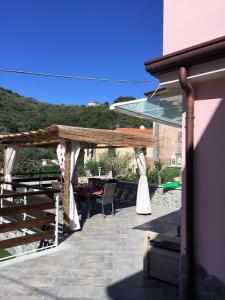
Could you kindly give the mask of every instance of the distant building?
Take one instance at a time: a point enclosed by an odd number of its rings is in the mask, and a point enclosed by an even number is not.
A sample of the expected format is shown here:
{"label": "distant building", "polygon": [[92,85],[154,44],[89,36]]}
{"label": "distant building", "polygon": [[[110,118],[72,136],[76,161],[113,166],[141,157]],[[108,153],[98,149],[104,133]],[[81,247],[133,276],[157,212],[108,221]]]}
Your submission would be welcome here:
{"label": "distant building", "polygon": [[[85,150],[84,161],[85,164],[89,159],[99,160],[103,154],[107,152],[108,154],[112,155],[113,153],[116,155],[131,155],[132,158],[130,164],[130,168],[134,171],[135,171],[137,167],[137,163],[134,154],[134,149],[129,147],[113,148],[109,147],[111,148],[98,148],[90,150],[90,149]],[[147,129],[127,128],[117,128],[114,130],[118,131],[133,134],[142,134],[151,135],[153,134],[153,130],[151,128]],[[153,160],[153,147],[150,147],[146,148],[146,157],[148,161]]]}
{"label": "distant building", "polygon": [[86,105],[89,106],[100,106],[101,104],[99,102],[95,101],[91,101]]}
{"label": "distant building", "polygon": [[41,160],[41,165],[44,166],[49,166],[58,165],[58,161],[57,160],[47,159],[41,159],[40,162]]}
{"label": "distant building", "polygon": [[[181,139],[182,141],[181,129],[153,122],[153,128],[146,128],[142,125],[140,129],[136,128],[117,128],[114,130],[118,131],[133,134],[140,134],[153,135],[157,137],[157,144],[153,147],[147,147],[145,152],[146,154],[146,161],[149,167],[152,169],[154,168],[154,162],[159,159],[163,162],[163,167],[181,167]],[[124,155],[129,154],[134,154],[134,149],[132,148],[96,148],[98,149],[85,150],[84,161],[85,164],[89,159],[99,160],[105,151],[112,153],[113,150],[116,156],[116,154]],[[131,159],[130,167],[135,170],[137,166],[136,160],[134,155],[132,161]]]}
{"label": "distant building", "polygon": [[157,138],[157,144],[155,148],[154,146],[154,152],[153,156],[154,160],[159,159],[163,162],[163,167],[181,167],[182,151],[182,132],[181,128],[178,128],[159,123],[153,122],[153,133]]}

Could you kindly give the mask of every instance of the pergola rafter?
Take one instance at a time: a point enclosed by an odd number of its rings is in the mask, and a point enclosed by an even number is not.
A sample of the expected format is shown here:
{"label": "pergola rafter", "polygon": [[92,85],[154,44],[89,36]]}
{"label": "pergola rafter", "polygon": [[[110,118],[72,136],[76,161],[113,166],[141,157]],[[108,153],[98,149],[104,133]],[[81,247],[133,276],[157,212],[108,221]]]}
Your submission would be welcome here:
{"label": "pergola rafter", "polygon": [[150,135],[134,134],[126,133],[113,130],[109,130],[88,128],[74,127],[70,126],[58,125],[52,125],[44,129],[40,129],[36,131],[25,132],[13,134],[0,135],[0,143],[4,145],[12,145],[25,146],[29,147],[41,145],[54,145],[65,140],[75,140],[86,147],[89,145],[93,145],[102,144],[109,146],[120,147],[143,147],[150,146],[154,145],[156,141],[155,137]]}

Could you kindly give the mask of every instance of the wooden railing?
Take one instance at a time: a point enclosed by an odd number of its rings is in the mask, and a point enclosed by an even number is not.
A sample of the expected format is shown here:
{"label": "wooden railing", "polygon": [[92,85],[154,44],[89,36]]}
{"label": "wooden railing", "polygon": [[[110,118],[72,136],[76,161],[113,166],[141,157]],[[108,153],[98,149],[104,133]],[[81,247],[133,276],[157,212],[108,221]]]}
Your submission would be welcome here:
{"label": "wooden railing", "polygon": [[[12,181],[13,183],[17,183],[24,182],[22,183],[34,182],[38,182],[39,184],[39,186],[43,186],[48,187],[51,185],[50,181],[55,181],[59,179],[60,173],[60,172],[29,172],[25,173],[13,173],[12,176]],[[4,180],[4,174],[0,174],[0,179]]]}
{"label": "wooden railing", "polygon": [[[57,246],[58,242],[58,197],[53,197],[59,193],[59,190],[57,190],[42,188],[41,190],[37,191],[16,192],[2,189],[0,197],[0,233],[2,237],[0,240],[0,250],[6,249],[35,242],[39,242],[39,248],[44,249],[46,243],[42,242],[51,240],[51,246]],[[23,187],[29,189],[30,186],[0,181],[1,187],[4,184],[10,184],[14,187]],[[13,232],[21,233],[14,237],[9,236]]]}

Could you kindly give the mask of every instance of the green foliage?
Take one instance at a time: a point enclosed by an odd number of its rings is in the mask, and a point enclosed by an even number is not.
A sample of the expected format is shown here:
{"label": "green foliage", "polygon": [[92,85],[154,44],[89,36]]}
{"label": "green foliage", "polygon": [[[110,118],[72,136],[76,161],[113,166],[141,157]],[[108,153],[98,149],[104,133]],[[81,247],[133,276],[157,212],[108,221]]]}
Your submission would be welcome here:
{"label": "green foliage", "polygon": [[53,165],[49,166],[51,165],[47,165],[45,166],[41,166],[40,171],[42,173],[47,173],[45,174],[52,173],[58,173],[60,172],[59,167],[58,165]]}
{"label": "green foliage", "polygon": [[40,161],[34,160],[21,160],[19,159],[16,164],[15,167],[14,173],[21,173],[19,174],[26,173],[33,173],[37,172],[40,173],[41,171],[41,165]]}
{"label": "green foliage", "polygon": [[113,103],[117,103],[133,100],[137,99],[131,96],[129,96],[123,97],[125,96],[121,96],[119,97],[113,101]]}
{"label": "green foliage", "polygon": [[[95,107],[78,106],[68,105],[55,105],[37,101],[31,98],[24,97],[5,89],[0,88],[0,108],[1,112],[0,127],[0,133],[11,133],[34,130],[46,127],[52,124],[57,124],[84,127],[108,129],[115,129],[117,124],[121,127],[132,127],[139,128],[141,124],[147,127],[151,127],[151,122],[145,120],[141,120],[130,116],[114,112],[109,110],[108,103],[106,102],[102,105]],[[120,97],[115,100],[115,102],[119,102],[134,99],[133,97]]]}
{"label": "green foliage", "polygon": [[105,175],[110,171],[108,163],[106,161],[100,160],[99,161],[90,159],[90,160],[87,161],[85,165],[85,170],[89,171],[93,177],[99,175],[99,169],[97,168],[101,168],[101,175]]}
{"label": "green foliage", "polygon": [[82,156],[83,157],[78,157],[77,166],[76,164],[77,175],[80,176],[86,176],[86,173],[84,165],[84,157]]}
{"label": "green foliage", "polygon": [[[159,171],[157,170],[152,170],[148,172],[148,179],[150,183],[157,184],[162,184],[164,183],[173,181],[175,177],[177,177],[181,175],[181,171],[180,168],[176,167],[167,167],[169,168],[165,168]],[[159,175],[160,177],[160,183],[159,180]]]}
{"label": "green foliage", "polygon": [[106,152],[103,153],[100,157],[102,161],[107,162],[108,168],[108,169],[112,171],[112,173],[113,177],[124,176],[128,174],[131,161],[134,155],[127,153],[123,155],[122,155],[119,153],[115,153],[112,151],[111,150],[111,155],[107,155],[109,154]]}
{"label": "green foliage", "polygon": [[161,186],[162,182],[161,171],[163,164],[163,163],[160,159],[156,159],[154,162],[155,170],[157,172],[158,180],[157,179],[158,184],[160,184]]}
{"label": "green foliage", "polygon": [[[55,149],[35,148],[23,148],[19,150],[19,158],[16,164],[14,173],[15,172],[16,173],[42,172],[43,166],[41,166],[41,159],[56,159],[56,153]],[[57,169],[58,171],[58,166],[53,166],[53,168]],[[48,167],[50,166],[46,166],[46,168]]]}
{"label": "green foliage", "polygon": [[154,162],[154,164],[155,170],[159,172],[160,171],[161,171],[163,164],[163,163],[160,159],[156,159]]}
{"label": "green foliage", "polygon": [[156,184],[158,184],[159,177],[158,175],[158,171],[154,170],[152,170],[148,172],[147,176],[149,183]]}
{"label": "green foliage", "polygon": [[12,255],[6,250],[0,250],[0,258],[4,258],[9,257]]}
{"label": "green foliage", "polygon": [[[169,167],[160,171],[160,175],[161,177],[162,183],[170,182],[174,180],[175,177],[177,177],[181,175],[181,172],[180,168],[174,167]],[[150,184],[159,184],[158,170],[152,170],[147,172],[147,177]],[[129,171],[126,175],[122,176],[119,176],[118,179],[128,181],[132,181],[137,182],[139,178],[139,174],[138,173],[134,173],[129,170]]]}
{"label": "green foliage", "polygon": [[137,182],[139,178],[139,175],[138,174],[131,171],[125,176],[118,176],[117,178],[120,180],[128,181],[133,182]]}
{"label": "green foliage", "polygon": [[166,168],[161,171],[162,183],[170,182],[174,180],[175,177],[177,177],[181,176],[181,169],[177,167],[168,167],[170,168]]}
{"label": "green foliage", "polygon": [[77,168],[77,176],[86,176],[86,174],[85,167],[82,165],[78,165]]}
{"label": "green foliage", "polygon": [[[141,124],[147,127],[151,127],[152,123],[146,120],[137,119],[137,118],[115,112],[109,110],[108,102],[106,102],[102,105],[95,107],[64,105],[55,105],[43,102],[40,102],[31,98],[24,97],[7,89],[0,88],[0,108],[1,112],[0,123],[0,134],[21,132],[26,131],[35,130],[46,127],[53,124],[57,124],[84,127],[108,129],[115,129],[118,124],[121,127],[130,127],[139,128]],[[39,163],[34,162],[43,158],[48,159],[56,159],[55,149],[44,149],[32,148],[30,149],[22,149],[20,155],[20,159],[16,166],[15,172],[39,172],[41,167]],[[133,97],[119,97],[113,102],[121,102],[136,99]],[[1,147],[0,152],[0,167],[3,166],[3,152]],[[114,169],[114,173],[118,175],[120,172],[117,165]],[[80,174],[84,174],[85,170],[79,166],[79,170]]]}

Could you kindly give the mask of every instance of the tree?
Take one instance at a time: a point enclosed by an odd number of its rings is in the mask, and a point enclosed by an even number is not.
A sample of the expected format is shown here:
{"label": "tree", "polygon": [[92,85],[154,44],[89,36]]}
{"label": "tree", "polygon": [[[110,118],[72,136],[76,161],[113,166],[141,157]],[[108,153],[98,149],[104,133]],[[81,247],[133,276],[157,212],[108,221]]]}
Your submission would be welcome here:
{"label": "tree", "polygon": [[90,172],[92,176],[96,176],[99,175],[99,168],[101,168],[101,171],[100,171],[102,175],[106,175],[110,170],[110,168],[108,162],[104,160],[100,159],[99,161],[90,159],[90,160],[87,161],[85,165],[85,170]]}
{"label": "tree", "polygon": [[117,98],[112,102],[115,103],[124,102],[127,101],[134,100],[137,98],[130,96],[121,96]]}
{"label": "tree", "polygon": [[110,170],[112,170],[112,173],[113,177],[122,176],[127,175],[129,171],[130,164],[133,157],[133,155],[128,153],[122,155],[118,153],[116,154],[112,152],[112,155],[110,155],[106,152],[104,152],[100,157],[101,160],[107,162]]}
{"label": "tree", "polygon": [[[59,124],[71,126],[108,129],[115,129],[117,124],[121,127],[130,127],[139,128],[141,124],[147,127],[152,127],[151,121],[139,119],[109,110],[108,104],[106,101],[104,104],[97,107],[89,107],[77,105],[55,105],[44,102],[40,102],[32,98],[24,97],[12,91],[0,88],[0,108],[1,112],[0,125],[0,134],[12,133],[35,130],[49,126],[53,124]],[[21,162],[40,160],[42,158],[55,158],[55,150],[39,150],[31,148],[33,149],[26,149],[21,151],[20,160],[16,165],[17,171],[30,171],[37,167],[34,163],[26,164]],[[131,96],[121,96],[114,100],[114,103],[136,99]],[[0,146],[0,164],[3,164],[3,148]],[[114,170],[117,174],[120,171]]]}

